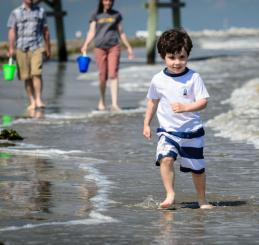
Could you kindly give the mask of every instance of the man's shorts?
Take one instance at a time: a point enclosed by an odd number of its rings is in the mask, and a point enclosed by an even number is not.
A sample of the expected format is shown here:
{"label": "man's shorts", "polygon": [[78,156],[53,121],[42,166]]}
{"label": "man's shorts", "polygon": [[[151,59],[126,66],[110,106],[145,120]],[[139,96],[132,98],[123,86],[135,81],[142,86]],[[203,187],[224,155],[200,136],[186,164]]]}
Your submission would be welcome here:
{"label": "man's shorts", "polygon": [[96,62],[99,72],[99,77],[100,81],[104,82],[105,81],[109,78],[109,79],[113,79],[117,78],[118,74],[120,55],[120,46],[119,44],[107,49],[95,48],[94,50],[95,52]]}
{"label": "man's shorts", "polygon": [[43,48],[39,48],[34,51],[25,51],[18,49],[17,48],[16,55],[17,64],[18,72],[18,78],[21,80],[27,80],[32,78],[32,76],[37,76],[42,74],[43,58],[43,54],[44,50]]}
{"label": "man's shorts", "polygon": [[[177,136],[171,134],[166,132],[158,132],[159,137],[159,141],[157,145],[156,161],[156,165],[160,167],[160,161],[165,157],[172,157],[175,161],[179,156],[180,166],[180,171],[185,172],[191,172],[199,174],[203,173],[205,170],[205,163],[203,153],[204,139],[203,135],[196,137],[192,138],[190,137],[184,138]],[[204,130],[203,133],[204,135]]]}

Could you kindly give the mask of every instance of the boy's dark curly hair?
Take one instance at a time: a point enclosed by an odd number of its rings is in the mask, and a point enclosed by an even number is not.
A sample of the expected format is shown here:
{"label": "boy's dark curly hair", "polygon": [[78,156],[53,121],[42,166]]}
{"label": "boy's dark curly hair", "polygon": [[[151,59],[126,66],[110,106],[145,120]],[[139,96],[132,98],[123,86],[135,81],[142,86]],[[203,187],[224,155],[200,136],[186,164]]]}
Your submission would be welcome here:
{"label": "boy's dark curly hair", "polygon": [[193,46],[192,41],[190,37],[185,30],[181,29],[171,29],[166,31],[160,36],[160,37],[157,43],[157,48],[160,55],[163,60],[168,52],[170,54],[180,53],[184,47],[184,49],[189,57],[189,55]]}

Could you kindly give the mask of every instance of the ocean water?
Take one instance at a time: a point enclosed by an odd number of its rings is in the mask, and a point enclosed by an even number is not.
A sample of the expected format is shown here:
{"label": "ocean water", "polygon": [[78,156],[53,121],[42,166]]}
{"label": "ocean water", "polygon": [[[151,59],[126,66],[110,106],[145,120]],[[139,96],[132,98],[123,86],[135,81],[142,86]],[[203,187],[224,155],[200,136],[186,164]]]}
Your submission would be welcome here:
{"label": "ocean water", "polygon": [[[26,114],[26,99],[22,83],[16,80],[11,82],[0,81],[0,116],[7,114],[12,115],[13,121],[9,126],[17,130],[25,139],[20,142],[0,141],[10,145],[0,147],[0,241],[6,244],[245,244],[257,244],[259,224],[259,185],[258,181],[259,167],[258,159],[259,155],[259,114],[258,35],[258,31],[249,29],[233,29],[217,32],[206,31],[192,34],[194,42],[194,49],[188,66],[199,72],[204,80],[211,97],[208,107],[202,113],[206,134],[205,156],[207,164],[207,194],[209,202],[215,205],[214,210],[204,211],[197,209],[196,197],[190,174],[179,173],[179,165],[176,161],[176,211],[157,211],[158,204],[164,197],[164,191],[160,180],[159,169],[153,165],[157,138],[155,134],[150,142],[142,138],[142,126],[146,100],[145,97],[152,75],[164,68],[159,59],[156,65],[146,65],[143,50],[136,50],[136,60],[128,62],[123,54],[120,75],[120,92],[119,101],[123,109],[121,113],[97,112],[96,107],[98,96],[98,80],[94,59],[89,72],[83,75],[78,73],[74,56],[65,64],[58,64],[53,61],[46,63],[44,73],[44,98],[47,104],[46,110],[32,114]],[[109,86],[107,92],[107,104],[110,104]],[[155,132],[156,118],[152,125]]]}

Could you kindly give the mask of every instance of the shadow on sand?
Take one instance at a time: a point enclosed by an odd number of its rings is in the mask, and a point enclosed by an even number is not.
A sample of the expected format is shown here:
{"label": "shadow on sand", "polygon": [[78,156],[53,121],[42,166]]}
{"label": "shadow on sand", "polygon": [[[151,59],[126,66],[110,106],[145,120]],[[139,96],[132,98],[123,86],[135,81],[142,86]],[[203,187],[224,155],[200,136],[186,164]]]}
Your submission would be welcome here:
{"label": "shadow on sand", "polygon": [[[231,207],[242,206],[247,204],[247,202],[245,201],[239,200],[241,201],[224,201],[212,202],[208,202],[211,204],[216,207]],[[181,204],[180,202],[181,208],[200,209],[199,208],[199,206],[197,202],[182,202]]]}

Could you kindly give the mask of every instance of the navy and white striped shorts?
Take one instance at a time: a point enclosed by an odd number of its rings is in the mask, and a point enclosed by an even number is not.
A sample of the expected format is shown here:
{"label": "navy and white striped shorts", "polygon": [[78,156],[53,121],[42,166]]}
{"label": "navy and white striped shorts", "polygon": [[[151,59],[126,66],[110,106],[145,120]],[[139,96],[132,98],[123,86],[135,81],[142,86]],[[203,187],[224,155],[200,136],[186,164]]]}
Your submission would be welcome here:
{"label": "navy and white striped shorts", "polygon": [[205,170],[205,163],[203,154],[204,140],[204,132],[203,127],[195,132],[185,133],[179,133],[167,132],[162,129],[158,129],[157,132],[158,136],[160,137],[157,146],[156,161],[156,165],[160,167],[160,162],[162,158],[167,157],[171,157],[175,160],[178,158],[180,161],[180,169],[182,172],[186,172],[203,173]]}

